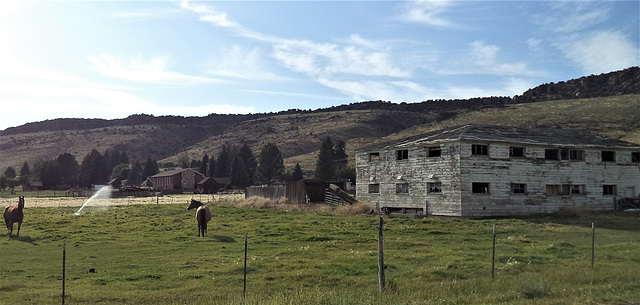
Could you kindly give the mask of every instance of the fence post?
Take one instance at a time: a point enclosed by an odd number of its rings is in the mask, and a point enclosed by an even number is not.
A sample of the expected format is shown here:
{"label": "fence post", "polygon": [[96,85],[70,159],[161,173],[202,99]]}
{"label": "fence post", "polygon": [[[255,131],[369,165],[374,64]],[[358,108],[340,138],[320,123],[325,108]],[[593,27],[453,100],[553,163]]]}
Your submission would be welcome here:
{"label": "fence post", "polygon": [[384,291],[385,287],[385,272],[384,268],[383,247],[383,218],[384,217],[380,216],[378,231],[378,260],[379,270],[378,274],[379,280],[379,287],[381,292]]}
{"label": "fence post", "polygon": [[493,232],[492,237],[493,241],[492,250],[492,265],[491,269],[492,269],[491,273],[493,282],[495,275],[495,245],[496,237],[495,228],[496,226],[494,222],[493,227]]}
{"label": "fence post", "polygon": [[248,237],[248,233],[246,233],[245,238],[244,260],[244,267],[243,272],[244,276],[243,283],[243,299],[246,295],[246,289],[247,271],[247,251]]}
{"label": "fence post", "polygon": [[66,239],[64,239],[63,244],[63,252],[62,271],[62,305],[66,304],[65,303],[65,293],[66,273]]}
{"label": "fence post", "polygon": [[596,223],[592,222],[592,253],[591,264],[592,270],[594,266],[595,248],[595,224]]}

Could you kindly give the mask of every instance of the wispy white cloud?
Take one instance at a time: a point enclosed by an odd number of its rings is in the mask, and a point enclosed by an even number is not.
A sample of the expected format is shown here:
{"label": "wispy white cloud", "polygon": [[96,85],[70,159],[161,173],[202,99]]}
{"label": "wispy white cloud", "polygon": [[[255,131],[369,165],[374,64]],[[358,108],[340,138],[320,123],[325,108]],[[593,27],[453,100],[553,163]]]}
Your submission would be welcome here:
{"label": "wispy white cloud", "polygon": [[571,33],[587,29],[603,22],[609,18],[610,10],[606,3],[602,3],[599,1],[551,1],[546,4],[551,8],[543,14],[534,16],[535,21],[546,29],[554,32],[565,33]]}
{"label": "wispy white cloud", "polygon": [[618,70],[637,65],[640,59],[640,50],[638,46],[634,45],[628,37],[622,33],[614,31],[597,31],[591,33],[574,35],[565,41],[559,43],[561,50],[566,57],[580,67],[586,74],[595,74],[608,72]]}
{"label": "wispy white cloud", "polygon": [[202,21],[209,22],[222,27],[238,27],[238,25],[233,22],[229,20],[226,13],[217,11],[210,6],[199,4],[193,4],[186,0],[183,0],[180,4],[180,8],[186,9],[195,13],[199,15],[199,19]]}
{"label": "wispy white cloud", "polygon": [[105,75],[113,78],[141,82],[165,84],[166,85],[181,85],[205,83],[217,82],[220,80],[197,76],[193,76],[171,71],[167,68],[168,56],[159,56],[148,59],[144,59],[140,57],[125,60],[113,55],[104,53],[96,56],[88,56],[87,58],[92,68]]}
{"label": "wispy white cloud", "polygon": [[270,72],[266,65],[266,60],[259,48],[255,47],[249,48],[243,48],[237,44],[229,48],[225,48],[213,55],[211,59],[205,64],[205,75],[210,75],[224,77],[236,78],[250,80],[261,80],[276,81],[287,80],[287,78]]}
{"label": "wispy white cloud", "polygon": [[446,0],[419,0],[417,1],[409,1],[403,6],[400,19],[409,22],[419,23],[436,27],[446,28],[454,26],[453,22],[443,16],[450,8],[454,6],[453,2]]}

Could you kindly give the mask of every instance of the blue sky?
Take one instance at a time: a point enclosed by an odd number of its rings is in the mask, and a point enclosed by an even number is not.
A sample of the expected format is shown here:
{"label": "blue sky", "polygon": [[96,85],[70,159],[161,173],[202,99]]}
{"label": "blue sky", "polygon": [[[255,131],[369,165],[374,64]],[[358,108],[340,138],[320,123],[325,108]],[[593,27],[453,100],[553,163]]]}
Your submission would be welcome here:
{"label": "blue sky", "polygon": [[245,113],[274,112],[290,109],[314,109],[370,100],[401,102],[493,96],[512,96],[543,83],[562,81],[587,75],[604,73],[640,65],[640,1],[247,1],[3,1],[0,5],[0,130],[30,122],[59,118],[122,118],[132,114],[203,116],[212,113]]}

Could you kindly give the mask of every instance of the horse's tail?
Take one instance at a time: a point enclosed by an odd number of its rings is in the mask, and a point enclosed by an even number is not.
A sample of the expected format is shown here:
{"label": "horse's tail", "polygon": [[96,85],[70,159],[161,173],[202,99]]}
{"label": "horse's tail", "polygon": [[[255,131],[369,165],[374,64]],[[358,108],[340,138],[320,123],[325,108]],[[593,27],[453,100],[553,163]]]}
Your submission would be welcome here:
{"label": "horse's tail", "polygon": [[198,219],[199,224],[198,224],[202,231],[203,235],[207,228],[206,209],[202,208],[197,210],[198,215],[197,219]]}

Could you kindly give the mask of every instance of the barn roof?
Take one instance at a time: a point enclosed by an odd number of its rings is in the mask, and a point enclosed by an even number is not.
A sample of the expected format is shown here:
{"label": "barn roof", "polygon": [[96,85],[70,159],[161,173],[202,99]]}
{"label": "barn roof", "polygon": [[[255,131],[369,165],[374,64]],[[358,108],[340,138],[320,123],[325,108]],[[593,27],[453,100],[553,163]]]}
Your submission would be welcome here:
{"label": "barn roof", "polygon": [[173,176],[177,174],[179,174],[185,171],[193,171],[201,175],[200,173],[192,169],[188,168],[186,169],[177,169],[164,171],[150,177],[154,178],[163,177],[168,177]]}
{"label": "barn roof", "polygon": [[640,145],[610,138],[594,134],[585,130],[573,129],[541,128],[522,127],[468,124],[439,130],[394,141],[390,141],[358,149],[357,151],[380,150],[386,149],[408,147],[463,140],[472,141],[483,141],[517,143],[532,145],[565,146],[584,147],[602,147],[634,149],[640,149]]}

